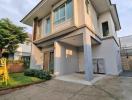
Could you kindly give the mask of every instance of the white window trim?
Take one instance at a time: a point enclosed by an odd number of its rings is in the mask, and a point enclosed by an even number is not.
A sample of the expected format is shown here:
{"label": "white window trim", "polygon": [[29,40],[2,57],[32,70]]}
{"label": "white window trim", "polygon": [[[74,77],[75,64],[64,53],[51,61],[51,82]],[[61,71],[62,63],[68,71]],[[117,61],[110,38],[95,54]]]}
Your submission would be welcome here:
{"label": "white window trim", "polygon": [[46,26],[46,21],[49,17],[50,19],[50,25],[51,23],[51,17],[50,16],[52,15],[50,15],[46,16],[44,19],[43,17],[42,24],[42,35],[44,36],[48,36],[51,32],[50,33],[46,33],[46,28],[45,30]]}

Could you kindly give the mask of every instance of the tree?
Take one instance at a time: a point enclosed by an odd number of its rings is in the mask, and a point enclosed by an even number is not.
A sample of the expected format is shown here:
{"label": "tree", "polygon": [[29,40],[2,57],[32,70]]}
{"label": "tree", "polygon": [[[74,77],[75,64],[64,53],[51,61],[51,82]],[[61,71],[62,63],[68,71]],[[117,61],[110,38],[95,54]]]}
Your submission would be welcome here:
{"label": "tree", "polygon": [[17,26],[14,24],[8,19],[0,19],[0,57],[2,57],[3,50],[4,51],[6,51],[10,53],[14,53],[17,48],[19,43],[24,43],[26,40],[28,36],[26,32],[25,33],[25,28],[23,27]]}

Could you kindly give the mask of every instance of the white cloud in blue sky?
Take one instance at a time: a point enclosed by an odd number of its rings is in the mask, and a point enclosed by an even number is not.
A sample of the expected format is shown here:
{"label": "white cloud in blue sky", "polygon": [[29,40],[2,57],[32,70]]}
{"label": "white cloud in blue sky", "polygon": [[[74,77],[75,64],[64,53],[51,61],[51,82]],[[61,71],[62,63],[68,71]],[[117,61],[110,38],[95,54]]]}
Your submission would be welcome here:
{"label": "white cloud in blue sky", "polygon": [[[20,20],[35,6],[40,0],[0,0],[0,18],[9,18],[15,23],[19,25],[21,25],[27,27],[27,31],[31,33],[32,32],[30,27],[27,26],[22,24],[21,22],[20,24]],[[118,14],[119,12],[119,17],[121,24],[122,30],[118,32],[118,36],[121,36],[132,35],[132,0],[112,0],[112,4],[113,3],[117,4]]]}

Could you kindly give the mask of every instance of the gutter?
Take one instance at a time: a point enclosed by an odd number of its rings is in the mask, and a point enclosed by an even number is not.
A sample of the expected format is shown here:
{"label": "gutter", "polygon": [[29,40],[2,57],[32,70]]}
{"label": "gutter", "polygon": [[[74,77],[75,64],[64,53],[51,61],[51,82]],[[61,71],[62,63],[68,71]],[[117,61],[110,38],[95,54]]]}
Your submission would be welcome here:
{"label": "gutter", "polygon": [[118,20],[120,28],[121,30],[121,26],[118,13],[117,10],[117,8],[116,4],[112,4],[115,8]]}

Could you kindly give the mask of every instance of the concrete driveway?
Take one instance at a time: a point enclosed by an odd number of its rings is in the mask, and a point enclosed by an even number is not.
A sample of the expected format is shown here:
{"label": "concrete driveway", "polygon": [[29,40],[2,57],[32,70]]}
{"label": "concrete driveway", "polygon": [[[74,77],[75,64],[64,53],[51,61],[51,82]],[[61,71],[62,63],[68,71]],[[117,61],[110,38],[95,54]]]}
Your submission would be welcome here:
{"label": "concrete driveway", "polygon": [[89,86],[78,84],[67,82],[57,80],[53,80],[43,83],[27,87],[23,89],[19,90],[16,91],[6,95],[0,96],[0,100],[132,100],[132,78],[124,77],[116,77],[108,76],[110,77],[105,77],[105,79],[101,80],[94,85],[93,86]]}

